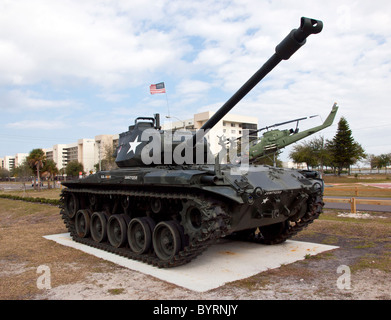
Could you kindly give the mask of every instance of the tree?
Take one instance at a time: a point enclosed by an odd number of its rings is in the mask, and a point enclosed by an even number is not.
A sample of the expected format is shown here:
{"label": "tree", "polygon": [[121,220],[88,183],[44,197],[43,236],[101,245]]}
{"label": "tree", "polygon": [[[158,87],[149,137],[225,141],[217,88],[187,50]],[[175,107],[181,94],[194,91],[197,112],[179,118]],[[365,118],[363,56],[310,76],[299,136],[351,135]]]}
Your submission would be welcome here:
{"label": "tree", "polygon": [[364,150],[360,144],[354,141],[352,136],[352,132],[349,127],[347,120],[343,117],[339,120],[337,132],[333,139],[326,142],[326,147],[330,152],[332,158],[332,162],[337,169],[339,176],[341,173],[343,168],[350,168],[351,165],[362,159],[366,157]]}
{"label": "tree", "polygon": [[33,169],[32,169],[27,160],[26,158],[21,164],[13,169],[13,176],[17,177],[25,181],[29,180],[34,173]]}
{"label": "tree", "polygon": [[385,172],[387,175],[387,165],[388,167],[391,163],[391,154],[380,154],[382,155],[378,156],[378,167],[381,168],[385,167]]}
{"label": "tree", "polygon": [[391,153],[387,154],[382,154],[377,156],[372,154],[368,155],[367,160],[367,164],[369,164],[371,169],[377,169],[379,174],[380,169],[384,167],[385,169],[386,175],[387,173],[387,167],[391,165]]}
{"label": "tree", "polygon": [[377,167],[379,170],[379,157],[374,155],[375,154],[371,154],[367,156],[367,160],[366,163],[370,165],[371,171],[372,174],[372,169],[376,169]]}
{"label": "tree", "polygon": [[266,157],[259,158],[254,161],[253,164],[260,165],[265,165],[274,166],[274,163],[276,167],[282,167],[283,165],[282,161],[279,159],[279,155],[277,152],[274,156],[274,154],[271,154]]}
{"label": "tree", "polygon": [[1,180],[5,179],[5,180],[9,179],[10,175],[10,173],[7,169],[3,168],[0,168],[0,176]]}
{"label": "tree", "polygon": [[100,166],[99,163],[95,164],[95,170],[98,171],[112,170],[118,167],[115,161],[116,158],[113,153],[113,148],[112,144],[110,144],[104,146],[104,156],[100,161]]}
{"label": "tree", "polygon": [[[43,172],[48,173],[49,177],[49,179],[53,181],[53,187],[55,187],[54,178],[55,175],[59,173],[59,171],[56,164],[53,160],[49,159],[50,160],[47,160],[42,170]],[[50,183],[48,183],[48,188],[50,188]]]}
{"label": "tree", "polygon": [[326,166],[330,166],[331,160],[330,154],[326,147],[326,145],[325,140],[323,136],[321,136],[317,138],[316,137],[309,141],[308,140],[308,145],[312,150],[313,157],[314,157],[317,164],[320,168],[321,173],[323,174],[323,167]]}
{"label": "tree", "polygon": [[79,176],[79,172],[82,172],[84,175],[84,169],[83,164],[79,162],[76,160],[72,161],[70,161],[67,165],[65,169],[67,176]]}
{"label": "tree", "polygon": [[[41,149],[33,149],[27,158],[27,161],[31,167],[35,169],[37,173],[38,189],[39,191],[40,189],[40,168],[43,168],[44,164],[46,160],[46,156],[43,150]],[[34,188],[36,188],[36,185],[34,181]]]}
{"label": "tree", "polygon": [[308,170],[310,166],[312,167],[317,166],[318,162],[317,162],[315,153],[310,144],[306,143],[302,143],[294,146],[293,149],[289,155],[290,158],[296,163],[302,163],[302,162],[306,163],[307,167]]}

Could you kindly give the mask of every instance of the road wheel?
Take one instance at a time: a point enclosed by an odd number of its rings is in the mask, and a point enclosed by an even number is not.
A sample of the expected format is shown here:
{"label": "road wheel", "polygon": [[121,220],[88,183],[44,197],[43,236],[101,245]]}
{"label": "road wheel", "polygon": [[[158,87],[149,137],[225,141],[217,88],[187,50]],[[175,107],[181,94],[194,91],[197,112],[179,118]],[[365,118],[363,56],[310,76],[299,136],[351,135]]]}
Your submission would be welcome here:
{"label": "road wheel", "polygon": [[76,232],[79,237],[84,238],[89,236],[90,230],[90,218],[89,211],[87,210],[79,210],[76,215],[75,224]]}
{"label": "road wheel", "polygon": [[148,217],[143,217],[139,218],[135,218],[131,220],[129,224],[127,233],[128,241],[130,247],[132,251],[138,254],[142,254],[147,252],[151,248],[153,227],[154,223],[152,219]]}
{"label": "road wheel", "polygon": [[79,201],[77,197],[74,193],[71,193],[66,196],[65,204],[65,208],[69,218],[73,219],[78,211],[79,209]]}
{"label": "road wheel", "polygon": [[117,248],[122,247],[125,245],[127,238],[127,224],[123,216],[124,215],[116,214],[109,217],[107,228],[107,233],[108,239],[110,243],[112,246]]}
{"label": "road wheel", "polygon": [[163,221],[158,223],[155,228],[153,234],[153,246],[156,254],[161,260],[166,261],[172,259],[179,251],[182,245],[181,242],[181,237],[180,232],[176,225],[174,221]]}
{"label": "road wheel", "polygon": [[92,216],[91,215],[90,228],[91,235],[94,241],[99,242],[99,243],[105,241],[107,237],[107,218],[104,212],[94,212]]}

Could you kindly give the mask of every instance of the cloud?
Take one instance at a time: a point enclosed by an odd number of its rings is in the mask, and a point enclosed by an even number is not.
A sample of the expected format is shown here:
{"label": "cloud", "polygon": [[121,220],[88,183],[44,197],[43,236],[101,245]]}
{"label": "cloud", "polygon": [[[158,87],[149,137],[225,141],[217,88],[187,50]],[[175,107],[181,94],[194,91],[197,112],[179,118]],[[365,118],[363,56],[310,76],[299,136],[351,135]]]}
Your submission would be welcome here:
{"label": "cloud", "polygon": [[15,122],[7,124],[6,127],[12,129],[34,130],[45,130],[62,129],[67,127],[64,121],[40,120],[23,120],[21,121]]}
{"label": "cloud", "polygon": [[176,89],[176,93],[180,95],[203,94],[205,94],[210,88],[210,84],[204,81],[196,80],[185,79],[177,85]]}
{"label": "cloud", "polygon": [[[42,81],[49,81],[62,84],[72,78],[88,81],[99,86],[107,87],[139,84],[143,74],[160,68],[175,60],[179,60],[182,51],[176,39],[170,34],[156,28],[146,29],[142,28],[143,23],[137,15],[142,7],[143,14],[142,19],[146,19],[146,8],[137,1],[135,5],[124,6],[122,2],[118,2],[118,7],[112,6],[107,2],[85,1],[81,2],[73,1],[56,2],[52,1],[38,1],[34,3],[23,1],[19,2],[9,2],[4,6],[0,26],[0,43],[2,63],[0,65],[0,83],[13,85],[32,84]],[[157,9],[153,4],[151,9]],[[126,12],[116,11],[122,9]]]}
{"label": "cloud", "polygon": [[[168,109],[165,96],[149,96],[148,84],[163,81],[167,82],[169,105],[172,115],[186,120],[199,110],[218,109],[274,52],[275,46],[294,28],[298,28],[301,15],[323,20],[324,28],[321,34],[310,36],[305,46],[274,70],[233,109],[232,113],[257,116],[261,126],[312,114],[327,115],[334,101],[340,104],[339,116],[346,116],[358,142],[374,151],[373,137],[379,140],[378,145],[386,145],[374,125],[382,125],[391,115],[389,108],[391,78],[391,2],[382,0],[377,2],[334,0],[324,2],[307,0],[296,3],[287,0],[275,1],[242,0],[222,1],[135,0],[129,1],[115,0],[54,1],[36,0],[4,1],[1,6],[0,38],[0,109],[5,112],[2,123],[10,124],[9,129],[29,126],[30,119],[46,128],[50,117],[58,121],[62,120],[87,126],[90,131],[73,128],[74,134],[100,134],[102,120],[107,131],[125,128],[132,117],[149,116],[156,112],[164,113]],[[373,124],[373,129],[358,130],[368,124]]]}
{"label": "cloud", "polygon": [[49,110],[58,109],[63,109],[78,108],[82,105],[78,102],[73,100],[67,99],[47,99],[43,98],[41,93],[31,90],[20,90],[16,89],[8,91],[0,90],[0,110],[6,111],[14,113],[23,111],[24,112],[41,111],[41,112]]}
{"label": "cloud", "polygon": [[129,97],[129,94],[111,93],[101,93],[103,94],[98,94],[97,96],[104,99],[105,101],[112,102],[118,102],[123,100]]}

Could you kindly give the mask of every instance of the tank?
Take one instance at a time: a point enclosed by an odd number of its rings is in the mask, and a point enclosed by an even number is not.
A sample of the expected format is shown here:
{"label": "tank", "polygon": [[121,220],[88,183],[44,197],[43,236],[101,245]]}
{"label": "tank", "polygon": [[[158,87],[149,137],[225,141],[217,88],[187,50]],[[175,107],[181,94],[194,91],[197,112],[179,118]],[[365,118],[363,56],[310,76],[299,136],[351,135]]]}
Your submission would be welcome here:
{"label": "tank", "polygon": [[321,21],[302,17],[299,28],[292,30],[276,48],[275,52],[255,74],[197,131],[184,133],[173,133],[161,130],[159,116],[137,118],[127,131],[120,134],[118,147],[116,151],[116,162],[119,168],[111,171],[101,171],[81,179],[63,182],[64,188],[61,195],[60,213],[73,239],[81,243],[162,268],[173,267],[188,263],[221,238],[226,237],[236,240],[250,241],[270,245],[282,243],[318,218],[324,204],[322,200],[324,183],[317,171],[300,171],[259,165],[223,163],[218,155],[214,159],[204,135],[212,128],[280,62],[287,59],[306,43],[306,37],[321,32],[323,25]]}

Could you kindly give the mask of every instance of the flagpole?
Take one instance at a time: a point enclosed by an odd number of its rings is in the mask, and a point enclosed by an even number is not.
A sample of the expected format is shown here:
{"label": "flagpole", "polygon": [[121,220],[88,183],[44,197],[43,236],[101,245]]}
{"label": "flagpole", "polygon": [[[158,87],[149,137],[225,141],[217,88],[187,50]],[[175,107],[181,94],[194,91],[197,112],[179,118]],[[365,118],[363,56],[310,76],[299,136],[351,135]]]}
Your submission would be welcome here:
{"label": "flagpole", "polygon": [[164,81],[159,83],[150,85],[150,93],[153,94],[161,93],[165,93],[167,105],[168,113],[168,117],[170,117],[170,111],[169,107],[168,96],[166,90]]}
{"label": "flagpole", "polygon": [[170,111],[168,99],[167,92],[165,92],[165,93],[167,104],[168,113],[168,117],[170,117]]}

